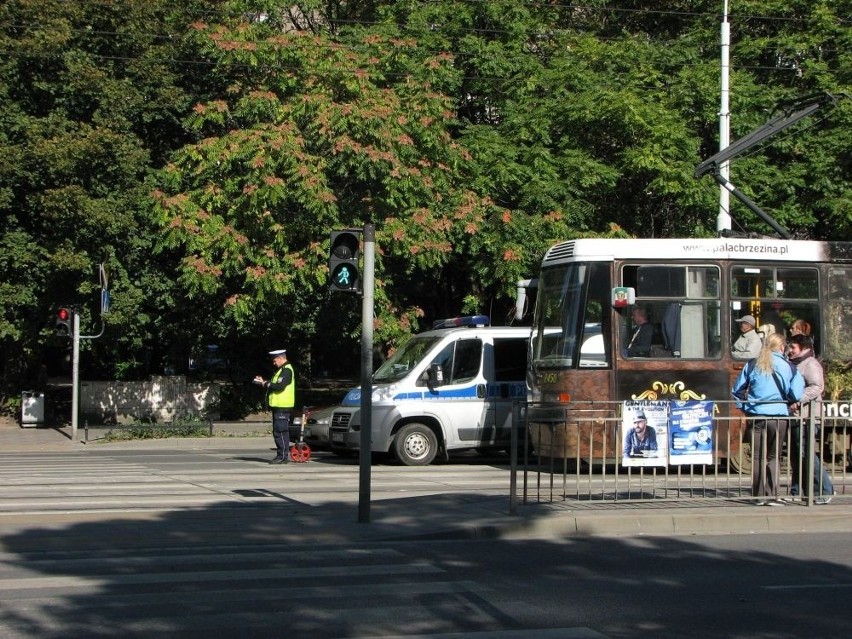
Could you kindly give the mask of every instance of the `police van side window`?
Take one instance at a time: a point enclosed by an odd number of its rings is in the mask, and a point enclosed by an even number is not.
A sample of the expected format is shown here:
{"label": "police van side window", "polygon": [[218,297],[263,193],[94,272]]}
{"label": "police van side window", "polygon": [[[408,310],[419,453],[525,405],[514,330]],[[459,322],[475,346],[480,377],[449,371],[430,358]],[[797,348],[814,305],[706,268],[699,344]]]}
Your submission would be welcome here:
{"label": "police van side window", "polygon": [[515,382],[524,380],[526,375],[526,365],[528,342],[528,338],[494,338],[494,368],[495,382]]}
{"label": "police van side window", "polygon": [[481,367],[482,355],[482,341],[479,339],[467,339],[457,342],[455,350],[455,355],[450,383],[455,384],[468,382],[474,379],[478,376]]}
{"label": "police van side window", "polygon": [[[448,344],[432,359],[431,364],[440,364],[444,385],[464,383],[475,379],[479,373],[482,357],[482,341],[478,339],[463,339]],[[416,386],[426,386],[426,380],[424,376],[416,382]]]}

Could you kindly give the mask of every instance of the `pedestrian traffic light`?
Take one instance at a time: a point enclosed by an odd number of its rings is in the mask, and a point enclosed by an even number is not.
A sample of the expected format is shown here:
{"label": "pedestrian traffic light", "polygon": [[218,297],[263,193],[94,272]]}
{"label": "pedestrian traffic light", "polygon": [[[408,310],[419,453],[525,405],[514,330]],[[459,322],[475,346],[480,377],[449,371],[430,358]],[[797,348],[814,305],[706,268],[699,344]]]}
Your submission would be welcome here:
{"label": "pedestrian traffic light", "polygon": [[71,307],[60,307],[57,312],[55,326],[55,334],[60,337],[71,339],[74,334],[74,309]]}
{"label": "pedestrian traffic light", "polygon": [[360,293],[360,270],[359,266],[360,250],[360,230],[346,230],[344,231],[331,231],[331,237],[329,262],[330,284],[332,291],[353,292]]}

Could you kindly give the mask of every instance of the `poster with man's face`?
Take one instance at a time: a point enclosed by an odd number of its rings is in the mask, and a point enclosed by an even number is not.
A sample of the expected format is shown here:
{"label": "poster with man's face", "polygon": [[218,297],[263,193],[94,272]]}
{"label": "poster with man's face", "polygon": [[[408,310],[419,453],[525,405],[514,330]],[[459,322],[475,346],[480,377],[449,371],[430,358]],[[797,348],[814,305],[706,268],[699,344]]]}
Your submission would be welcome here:
{"label": "poster with man's face", "polygon": [[622,409],[622,466],[666,466],[668,454],[668,401],[626,401]]}

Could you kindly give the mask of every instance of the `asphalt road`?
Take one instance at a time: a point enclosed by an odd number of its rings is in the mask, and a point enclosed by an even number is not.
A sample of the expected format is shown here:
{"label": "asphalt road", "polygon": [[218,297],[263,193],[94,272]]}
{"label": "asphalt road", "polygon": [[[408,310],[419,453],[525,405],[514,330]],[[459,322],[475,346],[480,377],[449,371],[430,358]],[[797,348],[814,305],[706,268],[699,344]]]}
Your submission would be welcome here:
{"label": "asphalt road", "polygon": [[[0,454],[0,637],[7,639],[98,637],[302,637],[315,639],[417,636],[432,639],[550,639],[606,637],[848,637],[848,599],[852,589],[852,552],[848,533],[644,536],[634,535],[468,538],[427,534],[460,518],[506,521],[506,469],[490,460],[472,457],[441,466],[416,469],[380,464],[372,468],[376,525],[357,522],[358,464],[323,454],[310,463],[269,467],[267,440],[213,446],[203,441],[176,448],[172,442]],[[743,506],[745,516],[779,510]]]}

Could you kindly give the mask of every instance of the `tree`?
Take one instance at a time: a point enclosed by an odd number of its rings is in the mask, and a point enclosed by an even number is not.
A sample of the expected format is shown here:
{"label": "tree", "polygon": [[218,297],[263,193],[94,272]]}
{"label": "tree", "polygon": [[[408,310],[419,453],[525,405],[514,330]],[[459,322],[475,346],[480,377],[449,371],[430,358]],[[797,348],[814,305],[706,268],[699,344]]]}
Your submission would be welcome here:
{"label": "tree", "polygon": [[[215,342],[238,358],[252,359],[284,336],[321,366],[355,346],[359,317],[356,297],[327,294],[325,263],[329,230],[373,222],[378,232],[376,343],[391,348],[426,321],[462,311],[490,313],[498,324],[511,307],[515,280],[533,276],[549,243],[579,235],[702,236],[714,234],[718,186],[692,177],[696,165],[718,149],[719,1],[541,3],[500,0],[310,0],[282,3],[275,0],[103,3],[18,0],[4,4],[0,52],[0,303],[0,348],[4,361],[3,388],[17,391],[45,358],[50,310],[59,302],[83,302],[85,330],[98,328],[92,315],[97,263],[107,263],[115,299],[104,339],[88,343],[92,376],[129,377],[176,367],[197,346]],[[732,138],[736,138],[766,121],[776,103],[818,92],[849,93],[850,0],[732,2]],[[831,112],[806,122],[732,165],[732,180],[799,237],[850,238],[849,99]],[[738,202],[731,202],[739,230],[769,230]]]}
{"label": "tree", "polygon": [[55,376],[48,335],[55,306],[67,303],[80,303],[84,334],[97,329],[95,310],[98,264],[105,263],[114,289],[109,338],[94,345],[100,356],[84,359],[110,378],[144,370],[145,357],[162,316],[156,311],[177,295],[168,287],[169,260],[151,261],[151,247],[156,236],[145,203],[144,176],[184,139],[179,118],[208,85],[192,69],[176,74],[183,51],[181,37],[172,38],[205,2],[174,9],[169,2],[123,3],[111,4],[21,0],[3,5],[4,26],[0,32],[0,93],[0,242],[4,272],[0,293],[3,310],[0,325],[4,390],[16,391],[45,362]]}
{"label": "tree", "polygon": [[482,232],[490,221],[505,219],[491,201],[466,187],[465,168],[471,157],[451,136],[455,121],[451,100],[434,88],[453,82],[452,56],[422,52],[414,40],[358,28],[340,36],[286,29],[286,17],[259,20],[236,18],[229,23],[196,25],[207,56],[218,61],[218,72],[232,79],[227,96],[197,106],[189,124],[201,139],[181,150],[162,173],[154,197],[165,232],[164,247],[184,253],[179,279],[193,297],[219,298],[224,314],[246,332],[257,330],[264,306],[279,308],[274,323],[263,330],[280,335],[297,320],[288,301],[302,296],[318,300],[315,313],[321,312],[326,291],[328,234],[331,229],[377,223],[379,251],[377,339],[388,343],[410,332],[423,311],[416,303],[406,303],[411,291],[431,286],[457,257],[469,257],[469,238]]}

